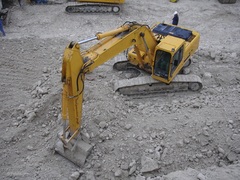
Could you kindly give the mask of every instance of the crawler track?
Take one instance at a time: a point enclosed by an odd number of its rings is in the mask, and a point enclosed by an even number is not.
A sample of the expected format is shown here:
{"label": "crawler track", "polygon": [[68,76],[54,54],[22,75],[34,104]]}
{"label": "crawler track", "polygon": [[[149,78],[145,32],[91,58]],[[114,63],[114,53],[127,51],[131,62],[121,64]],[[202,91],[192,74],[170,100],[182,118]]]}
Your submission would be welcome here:
{"label": "crawler track", "polygon": [[[153,79],[150,75],[151,74],[137,77],[139,74],[140,76],[140,71],[138,68],[127,61],[121,61],[114,64],[113,69],[120,71],[124,71],[130,69],[134,69],[139,71],[138,75],[133,78],[120,80],[115,82],[114,85],[114,90],[120,92],[121,94],[128,95],[147,95],[155,93],[175,92],[180,91],[188,91],[186,90],[196,91],[200,90],[202,87],[202,83],[200,77],[199,77],[195,75],[185,75],[181,74],[177,75],[173,81],[169,84],[166,84]],[[187,67],[190,65],[191,61],[189,61],[189,63],[185,66]]]}
{"label": "crawler track", "polygon": [[87,4],[75,5],[70,5],[66,7],[65,11],[69,13],[119,13],[120,11],[120,7],[119,5],[107,4],[101,4],[85,3]]}
{"label": "crawler track", "polygon": [[194,75],[177,75],[173,82],[172,82],[168,85],[166,84],[153,79],[151,76],[145,76],[128,79],[116,81],[114,85],[114,91],[118,91],[122,94],[127,95],[144,95],[156,93],[174,92],[191,90],[192,91],[197,91],[201,89],[202,88],[202,84],[201,80],[198,76]]}

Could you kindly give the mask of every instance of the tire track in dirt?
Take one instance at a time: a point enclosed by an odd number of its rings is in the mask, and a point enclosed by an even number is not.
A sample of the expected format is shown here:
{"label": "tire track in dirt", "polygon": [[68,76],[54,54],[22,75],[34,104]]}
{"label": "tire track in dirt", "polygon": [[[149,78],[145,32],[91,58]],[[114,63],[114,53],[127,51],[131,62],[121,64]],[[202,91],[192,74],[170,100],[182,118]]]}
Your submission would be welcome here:
{"label": "tire track in dirt", "polygon": [[31,74],[27,75],[23,72],[27,70],[21,69],[20,68],[24,62],[20,61],[15,58],[7,58],[3,57],[1,61],[0,71],[1,81],[1,88],[0,101],[5,103],[1,105],[4,106],[2,107],[9,105],[9,104],[16,105],[16,104],[19,99],[20,98],[15,98],[16,95],[20,95],[20,97],[22,97],[24,93],[22,90],[26,85],[30,85],[28,79],[31,79]]}
{"label": "tire track in dirt", "polygon": [[[45,52],[49,51],[48,46],[45,46],[46,42],[51,45],[55,42],[41,40],[24,38],[22,39],[6,39],[1,43],[0,50],[1,57],[0,68],[0,74],[1,78],[0,87],[1,85],[0,102],[5,102],[0,105],[1,109],[5,109],[16,106],[23,103],[27,103],[31,98],[31,92],[35,83],[39,81],[43,76],[43,71],[44,67],[48,67],[53,63],[52,59],[55,60],[50,51],[50,56]],[[13,44],[17,47],[13,49]]]}

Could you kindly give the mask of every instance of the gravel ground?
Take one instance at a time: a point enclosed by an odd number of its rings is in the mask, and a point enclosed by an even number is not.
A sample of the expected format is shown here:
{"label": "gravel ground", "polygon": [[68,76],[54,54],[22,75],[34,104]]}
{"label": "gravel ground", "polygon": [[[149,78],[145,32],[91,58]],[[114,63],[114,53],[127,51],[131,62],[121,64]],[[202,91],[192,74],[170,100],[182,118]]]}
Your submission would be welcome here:
{"label": "gravel ground", "polygon": [[[240,3],[225,5],[221,4],[216,0],[212,1],[206,0],[188,0],[171,3],[167,1],[160,2],[156,0],[148,1],[127,0],[120,15],[104,14],[67,14],[63,11],[68,4],[46,5],[31,5],[24,3],[23,9],[15,5],[11,10],[10,25],[5,27],[6,37],[0,37],[0,73],[1,77],[0,86],[0,115],[0,175],[1,179],[31,180],[38,179],[126,180],[239,180],[240,174],[240,77],[240,51],[238,39],[240,39]],[[84,166],[79,168],[53,151],[59,129],[61,129],[61,58],[65,47],[72,41],[78,41],[92,37],[98,32],[102,32],[116,28],[128,20],[151,25],[157,22],[164,22],[171,23],[172,15],[175,10],[179,11],[180,21],[179,25],[199,31],[201,35],[200,48],[192,58],[191,73],[198,75],[203,79],[203,89],[199,92],[162,93],[147,96],[127,97],[113,91],[113,82],[121,78],[123,74],[113,70],[112,66],[115,61],[124,59],[124,54],[117,55],[112,61],[108,61],[86,77],[83,111],[83,127],[82,132],[88,133],[94,147]]]}

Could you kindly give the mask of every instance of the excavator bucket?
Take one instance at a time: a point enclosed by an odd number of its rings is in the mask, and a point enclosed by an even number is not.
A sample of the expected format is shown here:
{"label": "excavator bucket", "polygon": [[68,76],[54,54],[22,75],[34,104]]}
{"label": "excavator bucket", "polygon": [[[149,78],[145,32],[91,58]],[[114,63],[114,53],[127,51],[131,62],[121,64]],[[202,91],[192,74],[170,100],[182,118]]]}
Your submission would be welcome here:
{"label": "excavator bucket", "polygon": [[58,138],[58,139],[55,146],[55,151],[59,154],[75,164],[80,167],[82,167],[84,164],[93,147],[93,146],[86,142],[82,140],[76,140],[74,139],[69,142],[66,144],[63,142],[61,138]]}

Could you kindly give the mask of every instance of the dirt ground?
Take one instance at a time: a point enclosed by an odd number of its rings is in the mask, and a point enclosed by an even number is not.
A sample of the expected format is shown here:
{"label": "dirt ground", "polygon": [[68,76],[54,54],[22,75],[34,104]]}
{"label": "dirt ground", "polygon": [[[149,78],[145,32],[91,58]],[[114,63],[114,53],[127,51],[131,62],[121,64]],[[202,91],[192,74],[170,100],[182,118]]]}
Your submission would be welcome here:
{"label": "dirt ground", "polygon": [[[45,179],[118,180],[230,180],[240,180],[240,89],[240,47],[239,43],[240,35],[240,0],[235,4],[224,5],[215,0],[181,0],[177,3],[154,0],[149,1],[127,0],[120,15],[104,14],[67,14],[63,11],[68,4],[48,5],[31,5],[24,3],[23,9],[16,5],[11,10],[10,25],[5,27],[6,37],[0,37],[0,73],[1,77],[0,88],[0,179],[13,179],[20,180]],[[191,73],[201,76],[203,83],[203,89],[199,92],[162,93],[147,96],[127,97],[113,91],[113,82],[124,75],[112,69],[113,62],[124,59],[123,53],[99,67],[86,77],[83,112],[83,132],[89,134],[91,142],[94,147],[84,166],[80,168],[54,152],[54,146],[58,133],[61,128],[61,57],[66,46],[72,41],[79,41],[92,37],[97,33],[117,28],[127,21],[134,21],[150,25],[159,22],[171,23],[174,10],[179,12],[180,20],[178,25],[199,31],[201,35],[200,48],[192,59]]]}

